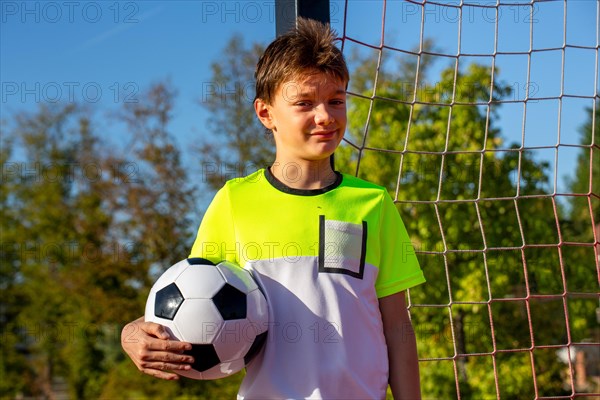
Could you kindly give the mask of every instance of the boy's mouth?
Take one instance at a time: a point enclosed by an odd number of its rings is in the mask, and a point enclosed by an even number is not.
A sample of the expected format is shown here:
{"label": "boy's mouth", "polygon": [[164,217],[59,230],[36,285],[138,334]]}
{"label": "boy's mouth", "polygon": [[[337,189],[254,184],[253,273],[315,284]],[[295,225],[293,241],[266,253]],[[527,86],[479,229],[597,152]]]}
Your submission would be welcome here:
{"label": "boy's mouth", "polygon": [[320,131],[311,133],[311,136],[315,136],[323,138],[329,138],[335,136],[337,130],[329,130],[327,131]]}

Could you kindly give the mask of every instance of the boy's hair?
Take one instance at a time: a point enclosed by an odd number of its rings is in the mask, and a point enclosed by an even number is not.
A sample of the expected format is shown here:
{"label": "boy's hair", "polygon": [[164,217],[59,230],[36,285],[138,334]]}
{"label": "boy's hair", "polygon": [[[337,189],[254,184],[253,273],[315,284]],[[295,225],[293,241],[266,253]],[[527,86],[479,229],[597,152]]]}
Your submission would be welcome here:
{"label": "boy's hair", "polygon": [[273,41],[267,48],[258,62],[255,73],[256,85],[256,94],[255,99],[260,99],[271,105],[276,91],[281,84],[290,79],[294,79],[306,73],[322,72],[347,84],[349,80],[349,72],[341,50],[336,47],[334,43],[337,39],[335,32],[331,30],[330,26],[314,20],[299,17],[295,28]]}

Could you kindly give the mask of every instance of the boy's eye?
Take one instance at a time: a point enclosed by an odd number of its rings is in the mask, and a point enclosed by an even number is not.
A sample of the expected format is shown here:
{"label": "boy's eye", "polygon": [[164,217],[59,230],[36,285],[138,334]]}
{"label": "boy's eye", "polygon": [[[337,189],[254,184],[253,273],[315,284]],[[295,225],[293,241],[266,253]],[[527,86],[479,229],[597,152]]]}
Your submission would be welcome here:
{"label": "boy's eye", "polygon": [[329,102],[333,105],[341,105],[345,103],[344,100],[338,99],[336,99]]}
{"label": "boy's eye", "polygon": [[298,106],[303,107],[310,106],[310,102],[306,101],[298,101],[300,102],[296,102],[295,105]]}

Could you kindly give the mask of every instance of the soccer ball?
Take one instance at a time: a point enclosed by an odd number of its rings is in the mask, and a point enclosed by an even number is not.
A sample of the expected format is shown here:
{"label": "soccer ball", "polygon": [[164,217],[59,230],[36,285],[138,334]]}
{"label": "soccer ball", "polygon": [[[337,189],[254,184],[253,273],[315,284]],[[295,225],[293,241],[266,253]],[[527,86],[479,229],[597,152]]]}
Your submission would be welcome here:
{"label": "soccer ball", "polygon": [[265,297],[248,271],[230,262],[222,262],[216,265],[202,258],[190,258],[177,263],[164,272],[152,287],[146,303],[145,320],[163,325],[174,339],[189,342],[193,347],[191,351],[186,352],[194,357],[194,363],[191,370],[175,372],[188,378],[206,380],[226,377],[240,371],[260,350],[266,341],[268,322],[268,307]]}

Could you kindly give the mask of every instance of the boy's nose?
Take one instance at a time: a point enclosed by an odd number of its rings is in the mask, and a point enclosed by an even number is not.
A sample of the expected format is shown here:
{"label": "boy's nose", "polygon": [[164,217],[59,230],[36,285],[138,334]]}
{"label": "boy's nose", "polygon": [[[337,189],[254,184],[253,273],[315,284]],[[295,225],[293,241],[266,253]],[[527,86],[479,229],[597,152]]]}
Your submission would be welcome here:
{"label": "boy's nose", "polygon": [[327,125],[333,122],[334,119],[332,115],[329,111],[326,106],[322,105],[320,105],[315,108],[315,121],[317,125]]}

